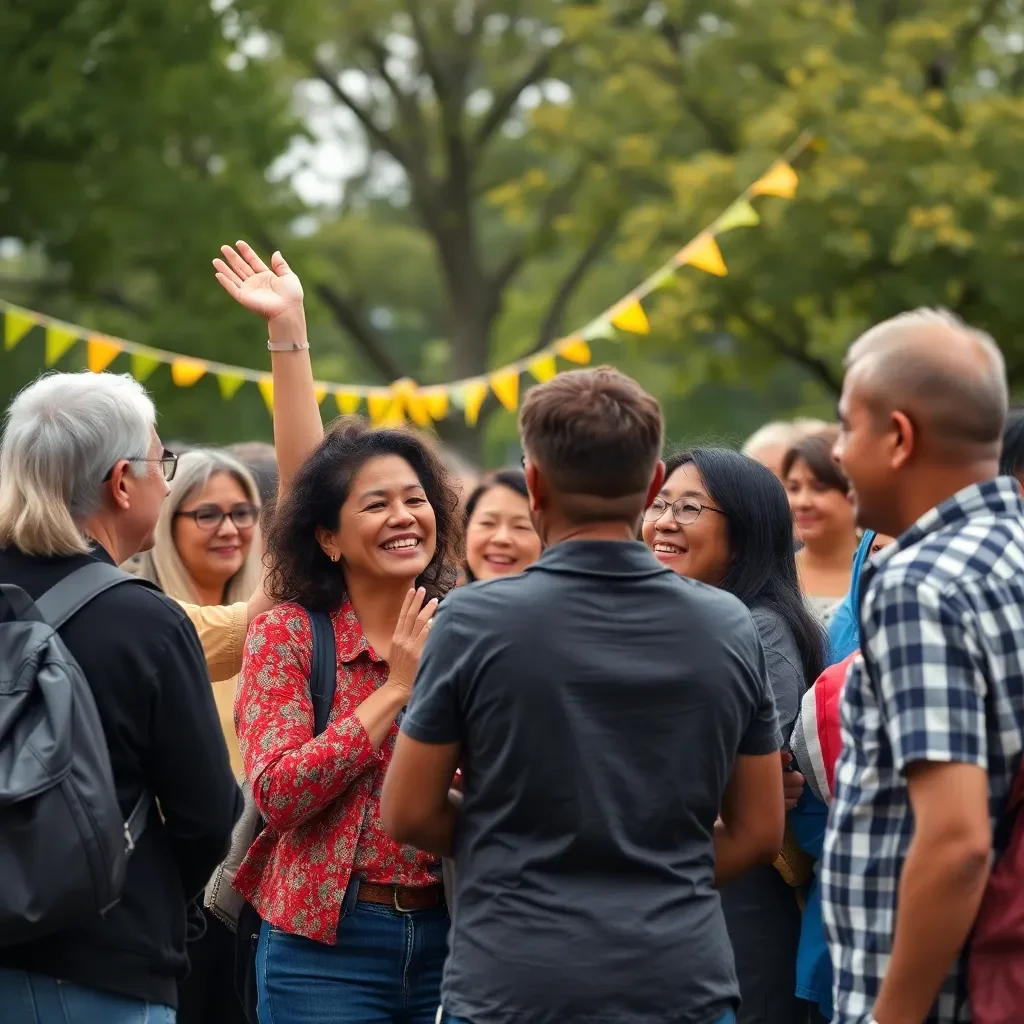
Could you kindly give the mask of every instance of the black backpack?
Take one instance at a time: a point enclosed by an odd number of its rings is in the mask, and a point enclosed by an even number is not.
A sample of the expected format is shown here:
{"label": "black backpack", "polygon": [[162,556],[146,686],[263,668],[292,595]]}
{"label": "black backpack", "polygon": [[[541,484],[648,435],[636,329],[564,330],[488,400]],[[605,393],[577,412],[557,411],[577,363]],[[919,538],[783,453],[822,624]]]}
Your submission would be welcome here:
{"label": "black backpack", "polygon": [[[309,616],[313,642],[313,650],[310,683],[310,691],[314,714],[313,736],[321,734],[327,725],[334,698],[337,678],[337,660],[334,628],[328,613],[309,611]],[[262,921],[256,909],[246,901],[239,912],[235,935],[235,988],[249,1024],[258,1024],[256,954]],[[260,819],[252,837],[258,836],[266,824]]]}
{"label": "black backpack", "polygon": [[106,741],[93,695],[82,671],[57,631],[98,594],[126,582],[151,586],[107,563],[95,561],[71,573],[34,603],[21,588],[10,585],[0,585],[0,947],[13,947],[74,926],[112,907],[121,896],[128,858],[145,828],[153,798],[144,792],[125,823],[119,805]]}

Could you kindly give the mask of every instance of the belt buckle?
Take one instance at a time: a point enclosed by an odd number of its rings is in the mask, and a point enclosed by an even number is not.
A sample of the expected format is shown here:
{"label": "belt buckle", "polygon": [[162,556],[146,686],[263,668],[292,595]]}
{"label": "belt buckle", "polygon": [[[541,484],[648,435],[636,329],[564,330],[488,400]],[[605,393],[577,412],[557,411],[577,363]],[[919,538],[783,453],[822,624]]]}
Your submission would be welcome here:
{"label": "belt buckle", "polygon": [[400,904],[399,897],[400,887],[396,885],[393,890],[393,906],[396,912],[404,914],[413,912],[413,908],[405,908]]}

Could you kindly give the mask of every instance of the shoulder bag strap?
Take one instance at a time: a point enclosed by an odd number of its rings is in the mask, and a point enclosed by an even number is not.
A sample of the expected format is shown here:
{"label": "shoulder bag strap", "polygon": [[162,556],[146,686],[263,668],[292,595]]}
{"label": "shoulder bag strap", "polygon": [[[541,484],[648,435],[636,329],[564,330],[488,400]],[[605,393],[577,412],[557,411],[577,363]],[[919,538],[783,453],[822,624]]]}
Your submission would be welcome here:
{"label": "shoulder bag strap", "polygon": [[[34,604],[44,621],[57,631],[91,601],[102,593],[118,585],[128,582],[145,583],[133,576],[108,563],[96,560],[75,570],[44,593]],[[131,854],[146,828],[153,799],[148,789],[143,791],[124,825],[124,832],[126,856]]]}
{"label": "shoulder bag strap", "polygon": [[100,594],[113,587],[129,581],[138,581],[135,577],[104,561],[94,561],[72,572],[44,593],[35,603],[41,616],[54,630],[58,630],[86,605]]}
{"label": "shoulder bag strap", "polygon": [[310,690],[314,713],[314,735],[322,734],[327,725],[335,694],[337,675],[337,661],[334,625],[328,613],[309,611],[309,616],[313,640],[313,647],[310,680]]}

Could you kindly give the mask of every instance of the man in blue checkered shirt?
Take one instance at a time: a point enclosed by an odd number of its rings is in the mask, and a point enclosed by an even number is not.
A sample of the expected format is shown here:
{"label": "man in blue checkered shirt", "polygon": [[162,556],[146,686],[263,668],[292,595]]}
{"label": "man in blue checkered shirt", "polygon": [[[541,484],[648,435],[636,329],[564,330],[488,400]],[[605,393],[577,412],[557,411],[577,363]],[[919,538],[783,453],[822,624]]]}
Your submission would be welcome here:
{"label": "man in blue checkered shirt", "polygon": [[835,1024],[967,1024],[971,1018],[962,954],[985,889],[993,853],[993,837],[1020,761],[1024,731],[1024,508],[1016,480],[996,477],[1008,397],[1003,359],[993,340],[946,313],[923,310],[893,318],[867,332],[850,349],[840,408],[842,431],[835,453],[850,480],[860,524],[899,538],[866,566],[861,583],[861,656],[851,666],[841,705],[843,740],[823,861],[823,912],[835,969]]}

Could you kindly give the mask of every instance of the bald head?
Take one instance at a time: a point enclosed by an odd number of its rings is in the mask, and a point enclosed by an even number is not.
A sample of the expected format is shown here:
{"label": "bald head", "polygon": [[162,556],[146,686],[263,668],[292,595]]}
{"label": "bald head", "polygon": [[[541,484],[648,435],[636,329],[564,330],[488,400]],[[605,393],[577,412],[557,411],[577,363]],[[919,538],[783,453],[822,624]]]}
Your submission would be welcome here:
{"label": "bald head", "polygon": [[846,359],[847,387],[854,389],[879,420],[896,410],[906,413],[921,433],[923,442],[952,454],[1000,445],[1008,404],[1005,364],[1000,350],[990,336],[968,326],[953,314],[942,310],[921,309],[896,316],[870,329],[851,346]]}

